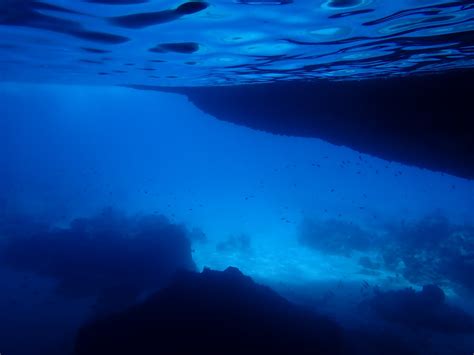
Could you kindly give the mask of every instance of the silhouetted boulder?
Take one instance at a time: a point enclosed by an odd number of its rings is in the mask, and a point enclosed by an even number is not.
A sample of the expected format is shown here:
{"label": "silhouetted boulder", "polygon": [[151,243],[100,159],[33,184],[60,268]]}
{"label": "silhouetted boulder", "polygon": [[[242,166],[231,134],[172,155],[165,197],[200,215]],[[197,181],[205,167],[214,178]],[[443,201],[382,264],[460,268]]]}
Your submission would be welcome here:
{"label": "silhouetted boulder", "polygon": [[442,289],[435,285],[425,285],[421,291],[417,292],[411,288],[401,290],[382,292],[379,291],[369,302],[376,314],[381,318],[387,321],[392,322],[399,323],[412,328],[422,328],[438,332],[449,333],[469,333],[474,332],[474,318],[463,310],[445,302],[445,295]]}
{"label": "silhouetted boulder", "polygon": [[22,220],[22,224],[17,227],[10,225],[6,234],[6,243],[1,252],[1,263],[15,270],[30,272],[56,279],[58,283],[57,290],[61,295],[69,297],[97,297],[99,305],[98,311],[110,311],[129,306],[144,292],[151,292],[166,285],[178,269],[194,270],[195,266],[192,259],[190,243],[186,236],[186,230],[181,226],[171,223],[163,216],[148,215],[129,217],[110,208],[96,216],[77,219],[71,222],[69,228],[59,228],[52,226],[38,226],[33,222],[27,228],[28,219]]}
{"label": "silhouetted boulder", "polygon": [[346,337],[350,350],[347,354],[356,355],[429,355],[427,354],[434,355],[435,354],[421,344],[414,342],[412,338],[407,333],[399,333],[384,329],[383,328],[379,329],[375,327],[364,327],[362,324],[360,327],[346,331]]}
{"label": "silhouetted boulder", "polygon": [[78,334],[75,355],[130,354],[217,354],[342,354],[342,333],[335,323],[289,302],[267,287],[256,284],[237,269],[232,267],[222,272],[205,269],[202,273],[184,272],[179,274],[170,285],[152,296],[142,304],[136,305],[126,311],[84,326]]}
{"label": "silhouetted boulder", "polygon": [[474,293],[474,251],[474,226],[470,224],[457,225],[452,223],[443,214],[435,213],[418,220],[411,222],[387,226],[387,235],[389,236],[380,251],[383,258],[383,266],[392,271],[398,272],[405,278],[415,284],[438,283],[449,280],[457,291]]}

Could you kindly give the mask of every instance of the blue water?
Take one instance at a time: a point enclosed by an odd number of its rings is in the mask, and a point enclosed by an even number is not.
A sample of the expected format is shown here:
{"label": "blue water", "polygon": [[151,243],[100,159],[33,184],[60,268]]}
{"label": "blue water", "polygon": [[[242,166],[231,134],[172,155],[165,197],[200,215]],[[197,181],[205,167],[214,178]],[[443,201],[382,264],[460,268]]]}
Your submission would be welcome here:
{"label": "blue water", "polygon": [[[416,354],[470,354],[474,349],[474,321],[459,333],[448,319],[435,330],[382,316],[384,312],[369,316],[359,311],[376,294],[409,287],[419,292],[424,285],[436,284],[443,290],[449,304],[473,318],[474,270],[474,181],[374,157],[318,139],[276,135],[221,121],[197,109],[186,97],[176,94],[133,90],[120,85],[202,86],[316,78],[358,79],[439,72],[451,69],[470,69],[473,65],[473,1],[265,1],[216,1],[199,5],[186,15],[174,1],[138,1],[123,5],[118,1],[66,1],[0,0],[0,279],[3,285],[0,294],[0,351],[1,355],[70,354],[78,328],[92,318],[129,307],[165,285],[162,269],[186,268],[223,270],[233,265],[259,283],[271,286],[285,298],[332,317],[346,327],[381,328],[407,341]],[[185,238],[187,246],[162,255],[153,239],[139,238],[141,231]],[[104,295],[105,285],[133,293],[129,300]],[[167,261],[161,266],[154,265],[153,248]],[[156,266],[161,284],[145,278]],[[127,16],[141,13],[152,13],[147,16]]]}

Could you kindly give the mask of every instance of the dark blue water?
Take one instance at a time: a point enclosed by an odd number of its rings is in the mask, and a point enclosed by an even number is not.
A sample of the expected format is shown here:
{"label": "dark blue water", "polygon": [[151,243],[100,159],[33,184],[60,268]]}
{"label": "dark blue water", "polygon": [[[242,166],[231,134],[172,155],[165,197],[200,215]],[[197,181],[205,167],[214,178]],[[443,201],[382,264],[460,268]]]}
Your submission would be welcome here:
{"label": "dark blue water", "polygon": [[[125,85],[202,86],[266,83],[299,79],[343,81],[373,79],[385,82],[391,78],[441,74],[451,72],[472,74],[474,41],[472,1],[224,1],[177,3],[172,1],[110,0],[69,1],[0,0],[0,307],[0,354],[5,355],[66,354],[227,354],[471,354],[474,350],[474,180],[420,164],[406,165],[378,154],[368,154],[303,134],[272,134],[291,128],[292,116],[268,129],[256,130],[207,113],[184,96],[176,93],[132,90]],[[446,136],[454,146],[474,141],[473,129],[459,138],[448,124],[455,118],[446,112]],[[472,157],[457,155],[456,159],[472,172]],[[413,121],[429,112],[414,109],[406,113]],[[377,107],[377,120],[384,125],[384,108]],[[415,160],[420,151],[406,149],[405,155]],[[336,121],[331,126],[336,130],[348,130]]]}

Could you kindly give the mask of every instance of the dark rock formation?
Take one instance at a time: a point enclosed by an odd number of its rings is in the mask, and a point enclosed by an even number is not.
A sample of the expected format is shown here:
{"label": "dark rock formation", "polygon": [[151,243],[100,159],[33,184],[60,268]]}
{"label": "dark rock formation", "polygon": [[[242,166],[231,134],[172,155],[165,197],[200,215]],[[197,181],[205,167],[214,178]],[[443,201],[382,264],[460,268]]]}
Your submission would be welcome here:
{"label": "dark rock formation", "polygon": [[258,285],[235,268],[229,268],[223,272],[204,270],[201,274],[189,272],[179,274],[171,285],[152,296],[142,304],[137,305],[126,311],[92,323],[82,328],[77,339],[75,355],[112,354],[116,355],[127,354],[207,354],[342,354],[342,340],[340,328],[330,320],[292,304],[267,287]]}
{"label": "dark rock formation", "polygon": [[88,297],[96,297],[98,301],[98,311],[107,312],[129,306],[143,293],[153,291],[167,284],[177,270],[194,270],[190,243],[186,236],[186,230],[181,226],[170,223],[165,217],[156,215],[129,217],[111,209],[106,209],[97,216],[73,220],[68,228],[59,228],[39,225],[25,218],[8,223],[0,223],[0,235],[5,235],[5,244],[0,251],[0,263],[15,270],[35,273],[41,276],[52,277],[58,282],[58,293],[69,298]]}
{"label": "dark rock formation", "polygon": [[445,295],[442,289],[435,285],[425,285],[421,291],[417,292],[411,288],[396,291],[378,292],[370,302],[371,306],[379,317],[387,321],[402,324],[413,329],[414,328],[426,329],[437,332],[448,333],[474,333],[474,318],[461,309],[446,303],[445,299]]}
{"label": "dark rock formation", "polygon": [[356,81],[336,81],[324,80],[281,82],[264,84],[211,87],[166,88],[142,85],[130,85],[134,88],[172,92],[183,94],[201,110],[221,120],[228,121],[253,128],[278,134],[295,136],[316,137],[337,145],[347,146],[357,151],[385,159],[448,173],[470,179],[474,179],[474,122],[472,115],[471,94],[474,90],[474,70],[462,72],[450,72],[438,75],[397,77]]}

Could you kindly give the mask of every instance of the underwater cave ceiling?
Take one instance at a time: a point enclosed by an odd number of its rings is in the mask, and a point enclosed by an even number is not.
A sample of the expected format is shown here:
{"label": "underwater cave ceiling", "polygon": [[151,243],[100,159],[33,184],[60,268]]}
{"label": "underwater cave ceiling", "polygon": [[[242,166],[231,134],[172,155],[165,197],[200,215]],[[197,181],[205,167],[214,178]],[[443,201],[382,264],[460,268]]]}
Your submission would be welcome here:
{"label": "underwater cave ceiling", "polygon": [[193,104],[216,118],[276,134],[319,138],[334,144],[341,145],[384,159],[447,173],[470,179],[474,179],[474,118],[472,107],[474,88],[474,72],[457,72],[442,75],[424,76],[413,76],[385,79],[374,79],[359,81],[338,81],[320,80],[220,87],[185,87],[179,88],[144,86],[131,86],[136,88],[180,93],[186,95]]}
{"label": "underwater cave ceiling", "polygon": [[412,0],[387,1],[379,0],[218,0],[211,1],[96,0],[0,0],[0,81],[108,85],[116,85],[184,94],[200,109],[219,119],[278,134],[319,138],[382,158],[443,172],[470,179],[474,178],[474,133],[470,102],[474,86],[474,1]]}

